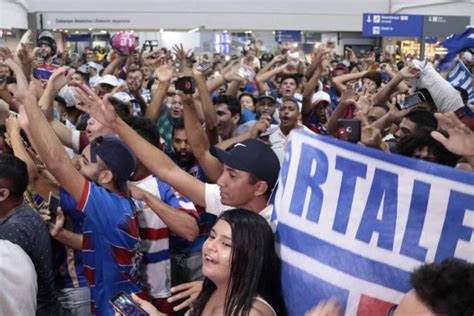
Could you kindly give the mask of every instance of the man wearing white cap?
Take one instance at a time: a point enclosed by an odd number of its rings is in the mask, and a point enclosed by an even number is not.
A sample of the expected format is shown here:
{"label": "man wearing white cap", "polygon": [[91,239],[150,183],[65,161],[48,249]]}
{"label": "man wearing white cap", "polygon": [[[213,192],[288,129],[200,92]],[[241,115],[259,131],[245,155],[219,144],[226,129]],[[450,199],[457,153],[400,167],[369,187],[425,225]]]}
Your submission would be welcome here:
{"label": "man wearing white cap", "polygon": [[89,75],[90,76],[89,83],[91,87],[95,87],[98,83],[98,82],[101,78],[99,74],[100,72],[103,68],[103,66],[94,62],[88,62],[86,65],[87,72]]}
{"label": "man wearing white cap", "polygon": [[[328,135],[326,127],[328,120],[328,109],[331,102],[329,94],[323,91],[319,91],[313,94],[311,101],[311,106],[310,111],[306,112],[302,112],[302,121],[304,125],[314,132],[318,134],[324,135]],[[305,110],[304,106],[302,110]]]}
{"label": "man wearing white cap", "polygon": [[96,93],[101,97],[102,97],[107,94],[112,92],[113,89],[119,85],[119,83],[118,79],[114,76],[108,74],[101,77],[100,78],[97,82],[95,88]]}

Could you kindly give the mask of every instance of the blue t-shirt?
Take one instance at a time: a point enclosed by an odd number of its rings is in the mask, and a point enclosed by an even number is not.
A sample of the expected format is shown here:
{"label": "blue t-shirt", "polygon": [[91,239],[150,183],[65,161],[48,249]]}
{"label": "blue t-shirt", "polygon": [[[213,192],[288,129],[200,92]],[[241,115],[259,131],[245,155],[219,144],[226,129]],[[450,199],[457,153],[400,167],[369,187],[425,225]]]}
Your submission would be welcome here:
{"label": "blue t-shirt", "polygon": [[141,261],[139,250],[140,241],[134,207],[132,201],[117,194],[111,192],[90,181],[86,181],[84,187],[81,199],[77,204],[70,194],[61,189],[61,204],[65,210],[78,210],[71,213],[81,212],[85,215],[83,227],[83,237],[82,252],[84,273],[89,283],[91,290],[91,304],[92,312],[98,315],[111,315],[115,314],[109,303],[110,299],[121,291],[129,293],[140,292],[142,288],[139,277],[139,265]]}

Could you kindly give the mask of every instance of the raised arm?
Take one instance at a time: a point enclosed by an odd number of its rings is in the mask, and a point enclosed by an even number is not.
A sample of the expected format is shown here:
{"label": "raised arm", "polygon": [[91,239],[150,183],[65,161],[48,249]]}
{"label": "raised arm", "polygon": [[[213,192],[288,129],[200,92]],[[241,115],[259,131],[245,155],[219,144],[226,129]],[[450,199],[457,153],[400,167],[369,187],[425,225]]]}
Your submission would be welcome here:
{"label": "raised arm", "polygon": [[69,148],[73,148],[72,131],[59,121],[55,119],[54,114],[54,99],[60,89],[64,87],[70,80],[75,71],[72,68],[63,66],[55,70],[51,76],[46,87],[44,92],[38,102],[47,120],[50,122],[51,126],[58,137],[62,144]]}
{"label": "raised arm", "polygon": [[182,73],[190,73],[191,69],[189,69],[186,58],[188,58],[187,57],[191,51],[190,49],[186,51],[185,50],[181,42],[180,45],[177,45],[173,46],[173,50],[179,62],[179,72]]}
{"label": "raised arm", "polygon": [[18,118],[11,116],[6,120],[6,125],[7,133],[9,137],[11,146],[12,146],[15,156],[19,158],[25,162],[27,166],[29,179],[29,186],[36,192],[44,199],[47,199],[49,192],[53,192],[57,193],[59,191],[59,187],[56,184],[41,176],[39,172],[37,167],[34,162],[31,158],[26,149],[22,138],[20,134],[20,127],[18,123]]}
{"label": "raised arm", "polygon": [[189,241],[194,241],[199,234],[199,229],[196,218],[192,216],[184,211],[176,209],[167,204],[150,192],[143,190],[129,183],[129,187],[131,194],[135,199],[144,201],[161,219],[173,233],[180,237],[184,238]]}
{"label": "raised arm", "polygon": [[223,170],[222,164],[213,156],[209,152],[210,145],[207,137],[199,122],[195,107],[194,106],[192,97],[188,95],[185,95],[180,92],[183,102],[183,110],[184,114],[185,130],[188,142],[193,154],[203,169],[206,175],[211,182],[216,182]]}
{"label": "raised arm", "polygon": [[158,67],[155,71],[155,75],[159,83],[158,88],[152,91],[152,98],[149,106],[145,113],[145,117],[151,119],[155,123],[157,122],[160,116],[161,108],[165,98],[170,85],[171,79],[173,75],[174,71],[174,67],[168,64],[167,58],[161,58],[158,63],[160,63]]}
{"label": "raised arm", "polygon": [[36,98],[30,90],[26,79],[19,65],[15,63],[9,54],[3,48],[0,52],[0,58],[4,59],[6,64],[15,73],[19,90],[23,92],[17,96],[18,102],[25,107],[25,111],[28,116],[30,133],[33,138],[39,154],[46,166],[64,189],[70,193],[76,201],[80,201],[83,191],[85,180],[72,164],[62,145],[48,123],[37,103]]}
{"label": "raised arm", "polygon": [[347,89],[346,84],[347,82],[352,80],[359,79],[364,75],[368,72],[367,71],[363,71],[363,72],[344,74],[346,75],[341,75],[333,78],[333,83],[338,91],[343,92]]}
{"label": "raised arm", "polygon": [[197,65],[195,65],[192,70],[192,72],[196,85],[197,91],[199,92],[199,96],[204,116],[205,122],[206,130],[215,132],[217,128],[218,119],[208,90],[206,84],[203,73],[197,69]]}
{"label": "raised arm", "polygon": [[278,66],[264,73],[260,72],[257,74],[256,79],[257,87],[260,92],[263,91],[269,90],[269,88],[267,84],[266,85],[266,81],[270,79],[276,75],[283,72],[283,71],[287,66],[289,64],[285,64]]}
{"label": "raised arm", "polygon": [[121,119],[117,115],[112,105],[106,95],[102,100],[96,95],[87,86],[82,86],[82,89],[77,89],[77,95],[83,104],[78,107],[88,113],[104,125],[113,129],[119,136],[130,148],[138,159],[154,174],[158,176],[163,181],[170,185],[179,192],[197,205],[206,206],[205,199],[205,184],[183,170],[178,166],[160,150],[141,137]]}
{"label": "raised arm", "polygon": [[337,123],[338,119],[342,118],[351,105],[355,105],[356,101],[356,96],[355,92],[351,89],[346,89],[343,93],[339,104],[333,113],[330,117],[328,123],[327,128],[328,134],[336,138],[338,129],[337,128]]}
{"label": "raised arm", "polygon": [[318,85],[322,70],[323,52],[321,48],[316,55],[315,60],[312,64],[312,67],[314,64],[314,71],[308,81],[304,88],[303,95],[303,102],[301,114],[305,115],[309,113],[313,108],[312,101],[312,97],[316,88]]}
{"label": "raised arm", "polygon": [[117,57],[110,63],[107,66],[102,73],[102,76],[107,75],[113,75],[118,66],[125,62],[127,58],[128,57],[124,56],[117,55]]}
{"label": "raised arm", "polygon": [[395,75],[379,92],[375,95],[373,100],[374,104],[387,102],[394,91],[397,89],[398,85],[402,83],[404,79],[410,78],[414,78],[418,76],[420,72],[416,67],[412,66],[405,66],[402,70]]}

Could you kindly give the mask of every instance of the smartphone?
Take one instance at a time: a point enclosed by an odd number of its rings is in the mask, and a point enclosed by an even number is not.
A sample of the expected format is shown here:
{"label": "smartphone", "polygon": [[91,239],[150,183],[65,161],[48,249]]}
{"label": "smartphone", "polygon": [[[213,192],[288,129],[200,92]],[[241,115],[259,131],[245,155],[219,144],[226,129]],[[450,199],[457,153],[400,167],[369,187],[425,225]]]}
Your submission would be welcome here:
{"label": "smartphone", "polygon": [[338,138],[342,140],[348,141],[353,143],[357,143],[360,141],[361,137],[361,124],[360,120],[356,119],[340,119],[337,121],[338,131]]}
{"label": "smartphone", "polygon": [[48,209],[50,212],[51,222],[54,223],[55,223],[57,215],[57,210],[60,205],[60,200],[59,196],[56,195],[51,192],[50,192],[48,200]]}
{"label": "smartphone", "polygon": [[212,67],[212,64],[210,63],[200,63],[202,64],[198,64],[196,68],[197,68],[197,70],[201,72],[205,72],[206,71]]}
{"label": "smartphone", "polygon": [[0,76],[0,85],[6,83],[7,81],[7,76]]}
{"label": "smartphone", "polygon": [[374,47],[375,60],[376,62],[380,62],[381,52],[381,48],[379,47]]}
{"label": "smartphone", "polygon": [[401,110],[403,110],[420,104],[426,101],[425,97],[424,96],[421,92],[417,92],[405,98],[405,102],[402,104],[398,104],[397,102],[397,107]]}
{"label": "smartphone", "polygon": [[195,85],[194,80],[192,77],[186,76],[187,77],[182,77],[175,81],[175,89],[178,90],[182,91],[185,94],[193,94],[195,91]]}
{"label": "smartphone", "polygon": [[126,316],[147,316],[148,314],[139,306],[132,300],[131,296],[126,293],[122,291],[120,292],[109,301],[112,306],[113,306],[115,310]]}
{"label": "smartphone", "polygon": [[36,54],[36,58],[40,60],[43,60],[44,59],[44,55],[42,50],[41,49],[37,51]]}

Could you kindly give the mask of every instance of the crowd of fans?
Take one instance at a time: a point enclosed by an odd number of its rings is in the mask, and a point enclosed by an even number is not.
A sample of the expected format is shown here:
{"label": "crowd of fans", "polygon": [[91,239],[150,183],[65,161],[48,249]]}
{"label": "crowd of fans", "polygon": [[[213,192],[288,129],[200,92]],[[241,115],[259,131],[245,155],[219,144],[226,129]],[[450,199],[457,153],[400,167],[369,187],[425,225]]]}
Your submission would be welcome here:
{"label": "crowd of fans", "polygon": [[[172,50],[140,51],[125,56],[106,48],[86,48],[82,55],[71,56],[59,51],[51,34],[42,32],[35,47],[23,42],[15,52],[0,46],[0,280],[0,315],[113,315],[117,313],[136,315],[119,304],[128,298],[123,292],[132,294],[130,308],[135,304],[151,315],[276,315],[286,315],[280,281],[280,262],[275,250],[273,212],[269,199],[276,185],[289,134],[295,130],[346,140],[392,154],[405,156],[472,172],[474,168],[474,108],[465,89],[452,86],[436,68],[438,59],[422,61],[398,55],[369,53],[359,57],[349,48],[339,57],[332,44],[322,45],[309,55],[285,48],[278,54],[260,51],[251,43],[243,48],[240,56],[208,55],[196,56],[178,43]],[[474,311],[474,269],[473,264],[452,260],[421,266],[412,276],[413,288],[390,315],[472,315]],[[319,303],[308,315],[340,315],[335,301]],[[467,51],[458,57],[469,67],[474,66],[471,54]],[[50,208],[53,198],[61,200],[59,209]]]}

